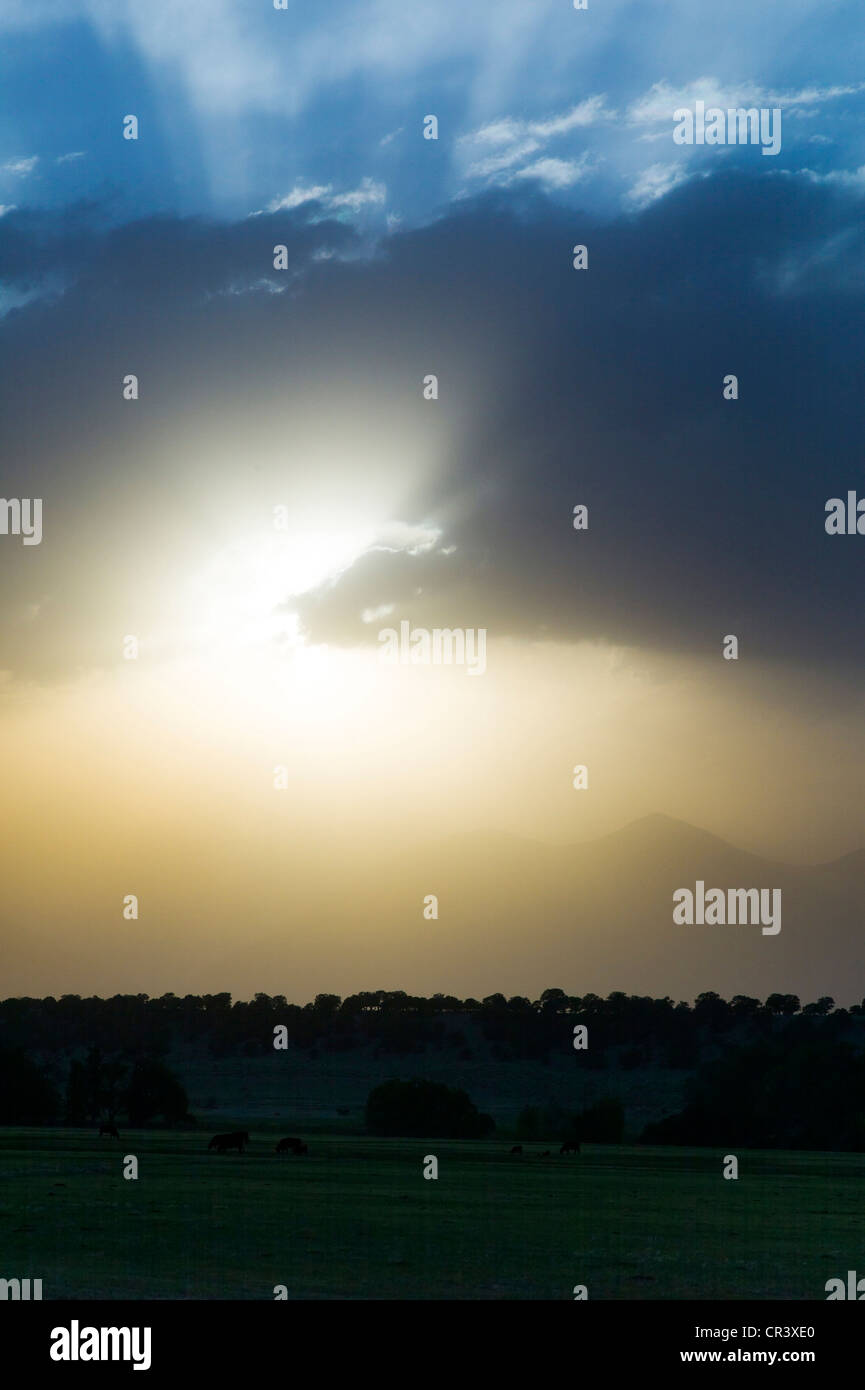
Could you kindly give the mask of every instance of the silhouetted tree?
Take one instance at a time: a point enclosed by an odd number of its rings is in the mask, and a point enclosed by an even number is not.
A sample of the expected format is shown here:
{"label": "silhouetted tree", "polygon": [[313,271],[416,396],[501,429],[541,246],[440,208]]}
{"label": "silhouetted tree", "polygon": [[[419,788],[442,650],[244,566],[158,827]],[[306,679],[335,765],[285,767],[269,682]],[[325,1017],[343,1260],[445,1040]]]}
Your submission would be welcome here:
{"label": "silhouetted tree", "polygon": [[135,1063],[124,1099],[130,1125],[134,1127],[143,1127],[157,1118],[169,1124],[185,1119],[188,1111],[188,1097],[181,1083],[165,1065],[156,1059],[141,1059]]}
{"label": "silhouetted tree", "polygon": [[826,1017],[834,1008],[834,999],[828,996],[822,996],[816,1001],[805,1005],[802,1010],[802,1014],[806,1016]]}
{"label": "silhouetted tree", "polygon": [[797,996],[789,994],[773,993],[766,999],[766,1008],[772,1013],[784,1016],[792,1016],[800,1010],[800,1001]]}
{"label": "silhouetted tree", "polygon": [[749,1046],[731,1049],[724,1056],[702,1066],[688,1089],[688,1100],[682,1112],[645,1128],[643,1142],[771,1148],[827,1149],[861,1151],[865,1146],[865,1058],[847,1043],[801,1034],[790,1037],[774,1036]]}
{"label": "silhouetted tree", "polygon": [[366,1108],[367,1125],[372,1133],[387,1136],[466,1139],[484,1137],[496,1127],[491,1117],[479,1113],[465,1092],[419,1078],[406,1081],[391,1080],[373,1089],[369,1095]]}

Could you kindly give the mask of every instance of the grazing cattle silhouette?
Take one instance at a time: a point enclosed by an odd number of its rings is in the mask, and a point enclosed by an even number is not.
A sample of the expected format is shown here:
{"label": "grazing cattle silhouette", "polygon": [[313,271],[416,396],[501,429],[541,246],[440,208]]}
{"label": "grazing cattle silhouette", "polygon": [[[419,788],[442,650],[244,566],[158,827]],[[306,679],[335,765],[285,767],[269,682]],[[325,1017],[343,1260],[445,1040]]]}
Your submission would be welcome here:
{"label": "grazing cattle silhouette", "polygon": [[217,1135],[212,1138],[208,1146],[208,1150],[214,1149],[219,1153],[223,1153],[236,1148],[239,1153],[243,1152],[244,1144],[250,1144],[250,1138],[248,1132],[235,1132],[227,1134]]}
{"label": "grazing cattle silhouette", "polygon": [[560,1149],[560,1154],[575,1153],[580,1153],[581,1151],[580,1142],[576,1140],[570,1140],[563,1143]]}
{"label": "grazing cattle silhouette", "polygon": [[511,1154],[523,1154],[523,1149],[522,1145],[514,1145],[510,1151]]}
{"label": "grazing cattle silhouette", "polygon": [[120,1136],[114,1124],[112,1123],[104,1123],[100,1125],[99,1132],[99,1136],[100,1138],[106,1135],[119,1140]]}
{"label": "grazing cattle silhouette", "polygon": [[298,1138],[294,1137],[285,1137],[278,1142],[276,1149],[276,1153],[289,1152],[299,1155],[308,1153],[307,1145]]}

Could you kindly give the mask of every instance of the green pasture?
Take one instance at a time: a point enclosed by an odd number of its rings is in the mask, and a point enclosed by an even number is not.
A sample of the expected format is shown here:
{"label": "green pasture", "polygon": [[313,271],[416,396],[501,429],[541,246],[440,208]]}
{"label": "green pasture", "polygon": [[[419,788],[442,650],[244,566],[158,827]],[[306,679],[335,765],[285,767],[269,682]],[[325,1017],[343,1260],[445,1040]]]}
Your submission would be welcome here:
{"label": "green pasture", "polygon": [[[121,1143],[78,1129],[0,1129],[0,1277],[42,1278],[44,1298],[273,1299],[274,1285],[287,1285],[289,1299],[572,1299],[574,1285],[586,1284],[590,1299],[825,1299],[825,1281],[854,1269],[865,1275],[865,1155],[740,1151],[738,1181],[722,1178],[722,1151],[590,1146],[578,1157],[540,1157],[545,1144],[526,1145],[523,1157],[509,1155],[511,1140],[472,1142],[390,1140],[299,1131],[311,1148],[308,1157],[276,1156],[277,1136],[237,1119],[219,1129],[248,1128],[253,1142],[244,1155],[207,1153],[210,1132],[121,1131]],[[122,1178],[124,1154],[138,1157],[138,1180]],[[424,1156],[438,1158],[438,1180],[423,1178]]]}

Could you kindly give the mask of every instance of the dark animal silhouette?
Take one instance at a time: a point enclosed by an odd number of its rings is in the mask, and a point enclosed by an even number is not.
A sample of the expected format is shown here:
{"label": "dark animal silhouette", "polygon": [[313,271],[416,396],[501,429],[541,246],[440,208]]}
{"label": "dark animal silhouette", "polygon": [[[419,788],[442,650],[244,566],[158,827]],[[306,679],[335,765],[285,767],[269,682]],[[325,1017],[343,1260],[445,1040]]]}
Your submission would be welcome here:
{"label": "dark animal silhouette", "polygon": [[542,1157],[546,1157],[551,1156],[551,1152],[552,1151],[548,1150],[543,1152],[540,1156]]}
{"label": "dark animal silhouette", "polygon": [[119,1140],[120,1136],[114,1124],[112,1123],[104,1123],[100,1125],[99,1132],[99,1136],[100,1138],[106,1135]]}
{"label": "dark animal silhouette", "polygon": [[510,1151],[511,1154],[523,1154],[523,1149],[522,1145],[514,1145]]}
{"label": "dark animal silhouette", "polygon": [[298,1138],[294,1137],[285,1137],[278,1142],[276,1149],[276,1153],[289,1152],[299,1155],[308,1153],[307,1145]]}
{"label": "dark animal silhouette", "polygon": [[560,1154],[575,1153],[580,1153],[581,1151],[580,1142],[576,1140],[570,1140],[563,1143],[560,1149]]}
{"label": "dark animal silhouette", "polygon": [[208,1150],[215,1149],[219,1154],[235,1148],[239,1153],[243,1152],[244,1144],[250,1144],[250,1138],[248,1132],[234,1132],[226,1134],[217,1135],[212,1138],[208,1146]]}

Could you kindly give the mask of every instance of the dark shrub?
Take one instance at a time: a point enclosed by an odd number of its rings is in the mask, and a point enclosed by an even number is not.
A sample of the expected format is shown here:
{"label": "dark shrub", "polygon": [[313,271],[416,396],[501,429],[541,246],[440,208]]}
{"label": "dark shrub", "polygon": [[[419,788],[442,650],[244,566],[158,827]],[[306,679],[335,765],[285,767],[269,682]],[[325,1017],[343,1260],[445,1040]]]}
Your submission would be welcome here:
{"label": "dark shrub", "polygon": [[366,1109],[367,1126],[372,1133],[385,1136],[468,1139],[484,1137],[495,1128],[492,1118],[479,1113],[464,1091],[418,1078],[405,1081],[391,1080],[373,1089],[368,1098]]}

